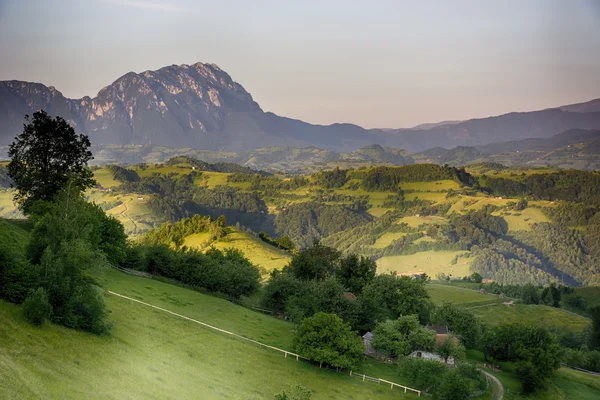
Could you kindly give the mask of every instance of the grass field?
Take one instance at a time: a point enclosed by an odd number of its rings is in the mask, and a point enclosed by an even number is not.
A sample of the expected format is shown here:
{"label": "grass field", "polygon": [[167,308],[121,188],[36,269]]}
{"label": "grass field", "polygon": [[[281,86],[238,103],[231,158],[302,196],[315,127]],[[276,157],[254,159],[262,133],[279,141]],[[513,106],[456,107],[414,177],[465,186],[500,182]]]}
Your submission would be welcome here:
{"label": "grass field", "polygon": [[[203,171],[199,181],[201,184],[206,185],[210,188],[213,188],[220,185],[228,185],[227,177],[232,174],[228,173],[221,173],[215,172]],[[234,185],[229,185],[232,186]]]}
{"label": "grass field", "polygon": [[[266,243],[250,234],[237,231],[233,231],[223,238],[215,242],[210,243],[210,245],[222,250],[228,248],[234,248],[242,251],[247,258],[254,264],[264,268],[269,271],[276,269],[282,269],[291,259],[290,254],[274,247]],[[210,240],[208,233],[202,233],[191,235],[186,238],[184,244],[189,247],[204,248]]]}
{"label": "grass field", "polygon": [[373,248],[377,248],[379,249],[384,248],[390,245],[392,241],[396,240],[404,236],[406,236],[406,233],[400,232],[386,232],[378,238],[374,244],[372,246]]}
{"label": "grass field", "polygon": [[462,187],[459,183],[453,180],[439,180],[441,181],[421,182],[405,182],[400,184],[400,187],[405,191],[409,190],[413,190],[429,192],[443,191],[451,189],[454,190],[458,190]]}
{"label": "grass field", "polygon": [[439,273],[450,274],[455,277],[469,276],[469,267],[472,259],[466,259],[460,258],[456,264],[452,265],[451,263],[456,256],[465,252],[461,251],[426,251],[410,255],[388,256],[383,257],[377,260],[377,269],[378,273],[394,271],[403,275],[408,275],[426,273],[431,277],[435,277]]}
{"label": "grass field", "polygon": [[466,307],[470,307],[479,305],[488,304],[500,303],[503,301],[493,294],[483,294],[478,291],[445,284],[430,283],[426,287],[429,294],[432,300],[435,304],[440,304],[447,301],[462,305]]}
{"label": "grass field", "polygon": [[449,222],[445,218],[438,216],[406,216],[397,221],[399,223],[405,223],[411,227],[418,227],[423,224],[445,224]]}
{"label": "grass field", "polygon": [[590,320],[581,316],[567,312],[563,310],[541,305],[531,305],[517,304],[513,306],[505,306],[500,304],[482,307],[472,308],[473,313],[479,316],[482,320],[490,325],[521,322],[537,326],[544,326],[559,330],[580,333],[590,324]]}
{"label": "grass field", "polygon": [[[507,222],[508,226],[509,232],[512,232],[522,230],[526,231],[530,230],[533,223],[544,222],[548,222],[549,220],[547,216],[543,213],[541,209],[537,208],[533,208],[529,207],[522,211],[518,212],[513,211],[510,215],[502,215],[502,218]],[[494,213],[494,215],[498,215],[498,213]]]}
{"label": "grass field", "polygon": [[[314,392],[313,399],[387,399],[412,398],[417,396],[355,379],[343,374],[287,358],[280,353],[238,340],[177,317],[113,296],[106,298],[114,326],[110,336],[100,337],[47,323],[43,328],[35,328],[25,322],[18,306],[0,300],[0,367],[0,393],[8,399],[34,398],[89,399],[271,399],[284,388],[301,384]],[[292,324],[247,310],[226,301],[157,281],[125,275],[116,271],[108,271],[104,287],[270,344],[289,347],[292,335]],[[367,372],[393,374],[393,367],[365,364]]]}
{"label": "grass field", "polygon": [[120,185],[121,183],[113,178],[112,172],[105,168],[104,168],[94,171],[94,178],[97,182],[102,188],[110,188],[115,187]]}

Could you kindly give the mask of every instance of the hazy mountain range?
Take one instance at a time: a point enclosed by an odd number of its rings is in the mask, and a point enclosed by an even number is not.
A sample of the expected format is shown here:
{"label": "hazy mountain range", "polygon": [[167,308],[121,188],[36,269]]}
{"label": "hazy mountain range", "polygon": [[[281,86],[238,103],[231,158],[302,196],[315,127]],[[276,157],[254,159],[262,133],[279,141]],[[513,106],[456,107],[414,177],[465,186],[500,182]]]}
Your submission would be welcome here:
{"label": "hazy mountain range", "polygon": [[23,116],[39,109],[46,109],[50,114],[62,116],[74,125],[77,131],[88,135],[94,144],[133,144],[184,147],[212,150],[245,151],[271,146],[316,147],[328,150],[348,152],[368,145],[375,144],[418,152],[437,147],[475,146],[528,138],[545,138],[573,129],[600,129],[600,99],[584,103],[531,112],[511,113],[494,117],[420,125],[409,129],[366,129],[351,124],[315,125],[265,112],[261,108],[244,88],[216,65],[198,63],[191,65],[172,65],[153,71],[126,74],[104,88],[94,98],[68,99],[54,87],[36,83],[17,81],[0,81],[0,145],[7,145],[22,130]]}

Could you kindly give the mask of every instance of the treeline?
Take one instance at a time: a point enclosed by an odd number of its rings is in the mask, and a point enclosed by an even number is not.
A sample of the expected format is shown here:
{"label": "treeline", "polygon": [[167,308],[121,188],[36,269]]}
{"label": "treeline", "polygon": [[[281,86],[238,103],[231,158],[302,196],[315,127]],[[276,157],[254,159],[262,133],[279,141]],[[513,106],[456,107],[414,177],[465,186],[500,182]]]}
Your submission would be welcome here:
{"label": "treeline", "polygon": [[325,171],[321,171],[317,173],[312,175],[315,184],[328,189],[338,188],[344,186],[347,181],[347,174],[348,170],[337,168]]}
{"label": "treeline", "polygon": [[309,246],[316,240],[319,240],[332,234],[362,225],[372,220],[371,216],[365,213],[355,211],[341,205],[327,205],[315,202],[305,202],[291,205],[275,217],[274,224],[275,230],[281,235],[286,235],[301,248]]}
{"label": "treeline", "polygon": [[362,179],[361,185],[364,190],[369,191],[396,191],[401,182],[423,182],[449,179],[470,187],[476,183],[476,179],[464,170],[464,168],[458,169],[453,167],[434,165],[436,164],[415,164],[398,167],[377,167],[369,169],[353,171],[349,175],[349,179]]}
{"label": "treeline", "polygon": [[233,249],[220,250],[212,248],[205,253],[191,249],[174,249],[165,244],[136,244],[128,248],[125,261],[121,264],[125,267],[172,279],[196,289],[225,295],[234,298],[254,293],[259,287],[260,274],[258,268],[252,264],[239,250]]}
{"label": "treeline", "polygon": [[588,205],[600,206],[600,175],[596,172],[572,170],[568,170],[547,174],[534,174],[514,179],[504,178],[495,178],[484,175],[481,178],[481,185],[488,189],[493,193],[500,196],[515,197],[529,196],[534,199],[551,201],[558,200],[580,203],[584,203]]}
{"label": "treeline", "polygon": [[140,177],[136,171],[119,166],[115,165],[107,165],[106,168],[111,172],[114,179],[120,182],[140,182]]}
{"label": "treeline", "polygon": [[216,240],[226,235],[226,218],[222,215],[214,221],[208,216],[193,215],[194,217],[182,219],[174,223],[167,222],[163,224],[158,228],[147,232],[141,240],[142,243],[151,245],[164,244],[169,245],[173,244],[178,248],[182,246],[186,237],[195,234],[208,232],[211,236],[211,240]]}
{"label": "treeline", "polygon": [[287,236],[283,236],[279,238],[272,238],[265,232],[261,231],[258,236],[262,241],[267,243],[273,246],[281,249],[287,251],[292,251],[296,249],[295,245],[291,239]]}
{"label": "treeline", "polygon": [[221,172],[228,173],[238,173],[251,174],[270,175],[269,173],[262,171],[257,171],[250,168],[242,166],[238,164],[225,162],[209,163],[192,157],[184,156],[178,156],[170,159],[165,162],[165,165],[170,166],[175,166],[183,164],[192,166],[199,171]]}
{"label": "treeline", "polygon": [[211,189],[193,184],[197,173],[193,172],[182,175],[172,174],[143,177],[139,182],[127,182],[118,189],[127,193],[138,193],[153,194],[147,205],[155,215],[164,220],[174,222],[197,214],[210,216],[213,220],[222,215],[230,221],[234,221],[255,231],[265,230],[272,231],[268,223],[267,206],[258,193],[244,191],[231,187],[221,186]]}
{"label": "treeline", "polygon": [[300,176],[295,176],[289,179],[283,179],[273,176],[267,176],[255,174],[241,173],[235,173],[228,176],[226,181],[233,183],[238,183],[245,182],[249,183],[248,190],[255,191],[263,191],[265,196],[276,196],[280,191],[285,190],[285,191],[294,190],[307,185],[309,180]]}
{"label": "treeline", "polygon": [[376,264],[368,258],[354,255],[343,256],[335,249],[316,243],[311,246],[295,254],[289,264],[281,271],[276,270],[272,272],[269,282],[263,289],[261,302],[262,306],[286,317],[297,323],[320,312],[336,314],[354,329],[363,333],[373,329],[377,320],[395,319],[402,315],[420,315],[424,322],[428,322],[430,304],[424,281],[390,275],[376,275]]}

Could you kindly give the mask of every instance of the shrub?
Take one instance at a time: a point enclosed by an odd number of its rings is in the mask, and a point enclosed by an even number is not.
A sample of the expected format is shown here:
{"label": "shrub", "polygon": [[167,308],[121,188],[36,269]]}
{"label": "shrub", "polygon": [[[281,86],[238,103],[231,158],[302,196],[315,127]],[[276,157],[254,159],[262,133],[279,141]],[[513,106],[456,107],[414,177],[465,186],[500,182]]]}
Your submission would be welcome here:
{"label": "shrub", "polygon": [[41,287],[34,292],[31,292],[25,300],[23,304],[23,311],[26,319],[34,325],[41,326],[50,316],[52,308],[48,300],[47,292]]}

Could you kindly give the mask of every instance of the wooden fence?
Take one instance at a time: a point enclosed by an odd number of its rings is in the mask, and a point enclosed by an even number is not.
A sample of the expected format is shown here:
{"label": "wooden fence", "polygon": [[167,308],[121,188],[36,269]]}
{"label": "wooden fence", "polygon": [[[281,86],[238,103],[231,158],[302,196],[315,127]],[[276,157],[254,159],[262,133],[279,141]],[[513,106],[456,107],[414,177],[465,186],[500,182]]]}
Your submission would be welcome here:
{"label": "wooden fence", "polygon": [[371,377],[363,374],[352,372],[354,371],[350,370],[350,376],[355,377],[363,381],[368,381],[374,383],[381,384],[382,382],[385,384],[390,385],[390,389],[393,389],[395,386],[404,389],[404,393],[408,393],[406,392],[409,391],[417,393],[418,397],[421,397],[421,391],[419,390],[404,386],[393,382],[378,378]]}
{"label": "wooden fence", "polygon": [[[121,294],[108,290],[107,292],[112,295],[140,304],[153,308],[198,324],[211,329],[258,345],[269,349],[284,353],[286,359],[289,355],[297,361],[301,359],[311,361],[311,360],[298,354],[266,344],[226,330],[217,327],[188,317],[171,311]],[[397,387],[404,389],[404,392],[410,391],[418,394],[418,397],[421,397],[421,391],[383,379],[375,378],[360,374],[350,371],[350,376],[359,378],[363,380],[379,384],[383,383],[391,386],[390,389]]]}

